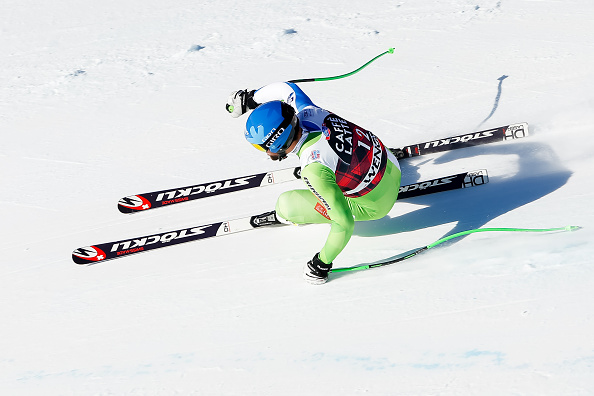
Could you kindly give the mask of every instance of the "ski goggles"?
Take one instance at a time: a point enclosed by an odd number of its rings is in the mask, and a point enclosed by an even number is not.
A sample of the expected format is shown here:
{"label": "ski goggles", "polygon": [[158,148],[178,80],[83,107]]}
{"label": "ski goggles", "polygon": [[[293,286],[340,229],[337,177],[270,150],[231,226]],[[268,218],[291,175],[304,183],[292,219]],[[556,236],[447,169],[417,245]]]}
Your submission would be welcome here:
{"label": "ski goggles", "polygon": [[299,125],[299,118],[295,115],[290,119],[285,119],[273,133],[261,144],[251,144],[259,150],[265,152],[269,151],[272,153],[284,153],[292,143]]}

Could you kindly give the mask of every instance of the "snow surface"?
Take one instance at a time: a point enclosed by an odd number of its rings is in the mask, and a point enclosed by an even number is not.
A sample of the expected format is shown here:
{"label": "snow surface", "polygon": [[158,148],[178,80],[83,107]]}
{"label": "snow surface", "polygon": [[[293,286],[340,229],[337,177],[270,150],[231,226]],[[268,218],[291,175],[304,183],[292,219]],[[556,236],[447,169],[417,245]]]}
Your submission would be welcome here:
{"label": "snow surface", "polygon": [[[592,0],[547,0],[275,1],[183,0],[25,1],[5,0],[0,3],[0,168],[2,195],[0,202],[0,393],[6,395],[594,395],[594,186],[594,33]],[[477,147],[402,163],[404,183],[480,168],[488,168],[491,182],[487,186],[435,195],[397,204],[386,219],[358,225],[350,244],[334,264],[339,267],[371,262],[422,246],[452,232],[479,227],[552,227],[582,225],[579,232],[540,234],[476,233],[391,267],[336,275],[324,286],[308,286],[301,278],[302,266],[321,246],[328,230],[326,225],[265,229],[166,248],[92,266],[77,266],[71,260],[71,250],[83,246],[270,211],[279,192],[303,186],[297,181],[263,189],[220,196],[135,215],[122,215],[115,209],[119,197],[298,165],[295,158],[276,165],[243,141],[243,121],[227,116],[223,105],[230,91],[298,78],[323,77],[349,72],[392,46],[397,49],[355,75],[342,80],[301,84],[315,102],[376,133],[391,147],[524,121],[529,122],[533,136],[517,143]]]}

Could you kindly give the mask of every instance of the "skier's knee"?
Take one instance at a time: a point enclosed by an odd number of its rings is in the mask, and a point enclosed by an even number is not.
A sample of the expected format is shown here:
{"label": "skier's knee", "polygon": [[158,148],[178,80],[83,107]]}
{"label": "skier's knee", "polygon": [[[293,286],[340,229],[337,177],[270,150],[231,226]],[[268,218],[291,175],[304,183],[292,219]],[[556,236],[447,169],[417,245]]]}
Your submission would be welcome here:
{"label": "skier's knee", "polygon": [[285,192],[280,195],[277,200],[276,204],[276,208],[275,208],[277,216],[279,216],[286,220],[291,221],[291,212],[290,195],[291,191]]}

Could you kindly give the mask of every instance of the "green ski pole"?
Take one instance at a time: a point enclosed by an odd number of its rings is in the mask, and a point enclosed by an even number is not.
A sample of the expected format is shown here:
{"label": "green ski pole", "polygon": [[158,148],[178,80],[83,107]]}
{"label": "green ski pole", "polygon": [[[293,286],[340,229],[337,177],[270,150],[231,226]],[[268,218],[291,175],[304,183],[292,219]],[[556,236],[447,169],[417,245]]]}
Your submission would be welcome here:
{"label": "green ski pole", "polygon": [[386,54],[393,54],[395,49],[390,47],[388,50],[379,55],[378,55],[357,69],[351,72],[344,74],[336,76],[329,77],[315,78],[310,78],[291,80],[287,82],[294,83],[309,82],[334,80],[344,78],[352,75],[358,72],[369,65],[369,64],[373,62],[377,59]]}
{"label": "green ski pole", "polygon": [[452,239],[473,233],[498,231],[501,232],[543,232],[566,231],[574,231],[580,229],[580,226],[565,226],[567,227],[540,229],[512,228],[488,228],[474,229],[461,232],[442,238],[430,244],[407,253],[397,258],[385,261],[379,263],[358,265],[353,267],[332,269],[330,273],[335,273],[342,272],[362,270],[383,266],[403,261],[434,247]]}

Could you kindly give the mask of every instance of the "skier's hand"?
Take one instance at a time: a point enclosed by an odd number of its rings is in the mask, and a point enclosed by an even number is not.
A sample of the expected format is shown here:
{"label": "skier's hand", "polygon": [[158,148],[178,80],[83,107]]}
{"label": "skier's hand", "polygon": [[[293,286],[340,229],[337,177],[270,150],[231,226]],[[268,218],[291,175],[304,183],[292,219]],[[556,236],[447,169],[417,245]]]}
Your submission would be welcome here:
{"label": "skier's hand", "polygon": [[253,109],[258,106],[253,99],[253,95],[255,91],[249,91],[245,90],[241,90],[235,91],[231,93],[226,104],[226,110],[232,117],[236,118],[245,113],[249,110]]}

